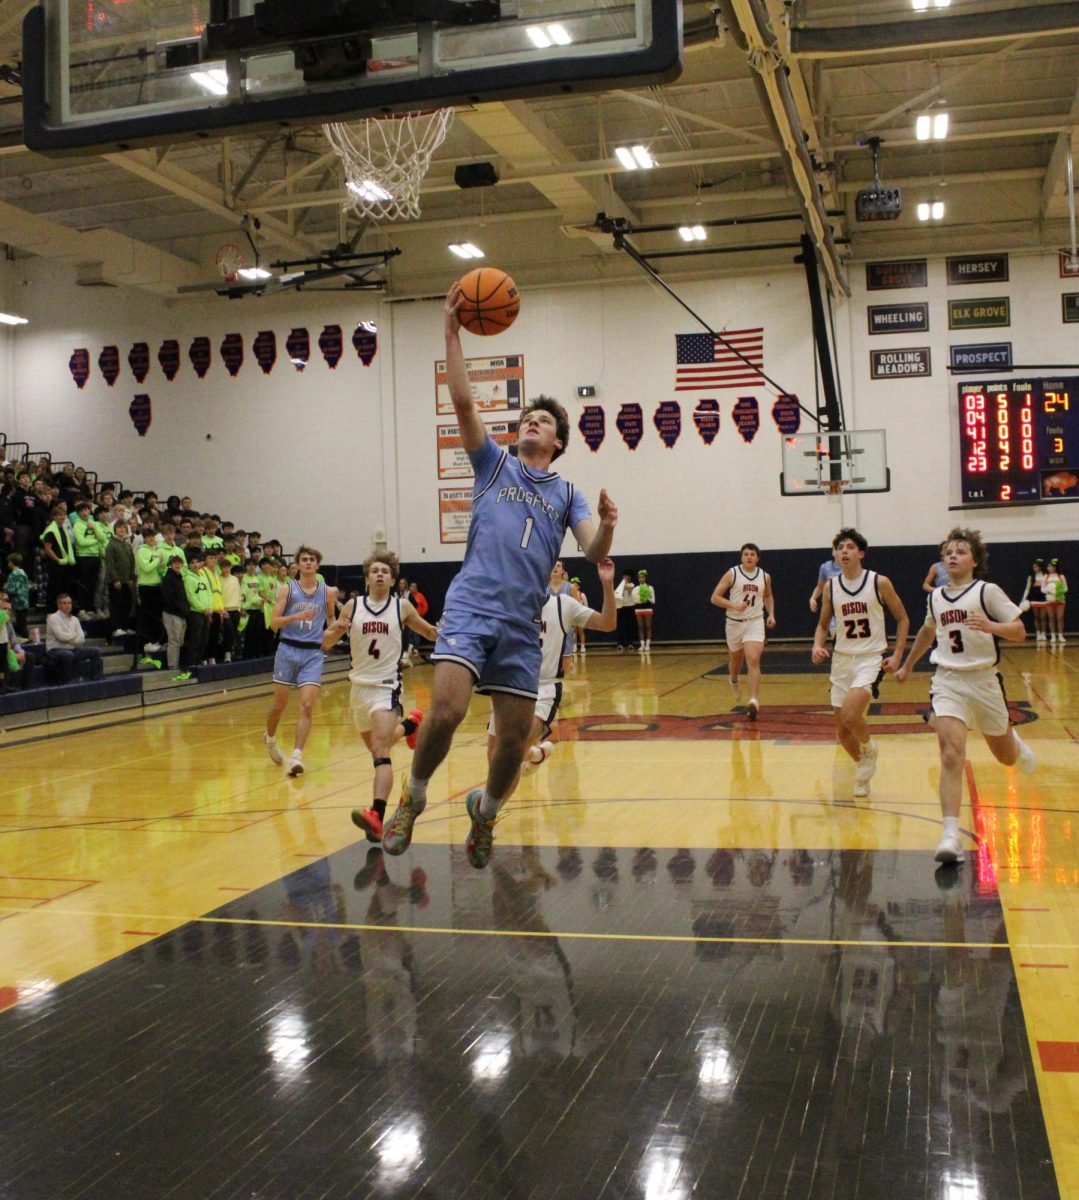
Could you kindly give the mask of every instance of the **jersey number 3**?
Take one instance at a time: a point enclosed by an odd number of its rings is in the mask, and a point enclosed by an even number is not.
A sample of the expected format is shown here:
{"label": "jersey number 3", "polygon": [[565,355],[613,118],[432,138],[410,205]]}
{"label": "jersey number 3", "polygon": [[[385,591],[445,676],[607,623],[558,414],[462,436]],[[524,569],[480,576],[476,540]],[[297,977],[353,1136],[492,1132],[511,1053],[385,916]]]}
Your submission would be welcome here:
{"label": "jersey number 3", "polygon": [[963,654],[964,648],[962,637],[962,631],[957,629],[948,630],[950,640],[952,644],[951,649],[954,654]]}

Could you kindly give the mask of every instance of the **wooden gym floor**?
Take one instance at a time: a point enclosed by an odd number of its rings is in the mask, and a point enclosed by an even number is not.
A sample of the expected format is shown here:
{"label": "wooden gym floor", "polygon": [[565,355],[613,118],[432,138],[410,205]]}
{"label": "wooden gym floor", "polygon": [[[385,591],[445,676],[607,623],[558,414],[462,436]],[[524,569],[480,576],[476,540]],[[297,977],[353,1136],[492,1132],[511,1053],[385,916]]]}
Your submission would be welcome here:
{"label": "wooden gym floor", "polygon": [[[550,761],[525,779],[498,829],[492,865],[478,873],[464,859],[464,793],[483,778],[485,702],[476,700],[406,856],[390,860],[358,838],[347,812],[369,795],[370,761],[349,721],[345,682],[325,687],[300,781],[270,764],[259,739],[268,693],[6,736],[0,824],[0,1060],[3,1064],[0,1193],[4,1200],[288,1197],[726,1197],[1079,1200],[1079,809],[1074,791],[1079,702],[1074,649],[1006,649],[1003,667],[1013,711],[1040,762],[1033,778],[1000,768],[973,738],[963,817],[969,860],[959,871],[935,872],[937,748],[922,722],[929,675],[885,686],[873,716],[882,748],[870,798],[851,799],[852,769],[834,746],[825,675],[809,666],[807,648],[767,650],[761,722],[751,726],[731,704],[722,651],[654,651],[649,658],[593,652],[568,676],[559,747]],[[406,699],[424,708],[431,669],[406,673]]]}

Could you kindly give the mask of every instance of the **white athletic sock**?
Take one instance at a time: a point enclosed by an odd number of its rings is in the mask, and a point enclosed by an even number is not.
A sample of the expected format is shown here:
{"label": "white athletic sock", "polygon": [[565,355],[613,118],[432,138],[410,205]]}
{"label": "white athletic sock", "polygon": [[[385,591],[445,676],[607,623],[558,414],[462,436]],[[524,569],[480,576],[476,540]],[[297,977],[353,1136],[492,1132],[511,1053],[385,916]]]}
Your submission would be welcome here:
{"label": "white athletic sock", "polygon": [[492,797],[488,791],[484,789],[478,806],[480,814],[486,821],[493,821],[497,816],[502,801]]}
{"label": "white athletic sock", "polygon": [[959,834],[959,817],[943,817],[943,825],[944,833],[957,838]]}
{"label": "white athletic sock", "polygon": [[418,813],[422,812],[426,806],[427,798],[428,779],[419,780],[414,776],[410,775],[408,787],[409,795],[413,809]]}

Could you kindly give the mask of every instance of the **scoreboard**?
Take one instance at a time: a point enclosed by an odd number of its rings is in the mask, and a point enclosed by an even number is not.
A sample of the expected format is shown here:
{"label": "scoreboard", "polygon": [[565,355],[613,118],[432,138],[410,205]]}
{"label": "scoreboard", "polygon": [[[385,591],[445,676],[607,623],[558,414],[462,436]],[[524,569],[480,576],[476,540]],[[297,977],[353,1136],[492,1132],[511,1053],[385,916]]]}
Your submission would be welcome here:
{"label": "scoreboard", "polygon": [[1079,376],[959,384],[958,407],[962,504],[977,507],[1038,503],[1079,499]]}

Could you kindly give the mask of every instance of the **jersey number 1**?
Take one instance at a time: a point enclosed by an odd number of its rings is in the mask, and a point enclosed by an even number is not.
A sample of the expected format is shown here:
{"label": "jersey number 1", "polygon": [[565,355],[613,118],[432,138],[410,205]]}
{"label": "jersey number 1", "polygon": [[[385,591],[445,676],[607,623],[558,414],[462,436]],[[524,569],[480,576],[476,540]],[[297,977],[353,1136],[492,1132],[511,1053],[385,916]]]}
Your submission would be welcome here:
{"label": "jersey number 1", "polygon": [[531,535],[534,524],[534,518],[529,516],[526,520],[522,539],[520,544],[521,548],[527,548]]}

